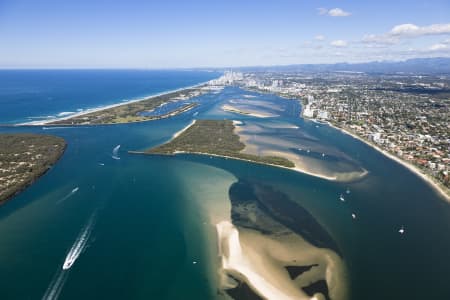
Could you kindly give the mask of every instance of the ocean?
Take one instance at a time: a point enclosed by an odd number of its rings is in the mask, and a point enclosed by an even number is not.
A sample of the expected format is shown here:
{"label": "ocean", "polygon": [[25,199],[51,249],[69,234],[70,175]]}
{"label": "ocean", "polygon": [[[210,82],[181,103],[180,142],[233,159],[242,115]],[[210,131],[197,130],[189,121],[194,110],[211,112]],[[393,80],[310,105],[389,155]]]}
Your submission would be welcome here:
{"label": "ocean", "polygon": [[[297,101],[283,99],[273,95],[248,92],[236,87],[228,87],[218,94],[206,94],[197,99],[201,105],[188,112],[169,119],[133,124],[48,129],[44,127],[0,127],[0,132],[29,132],[53,134],[65,138],[69,146],[60,161],[33,185],[0,207],[0,299],[215,299],[222,296],[218,293],[215,221],[230,214],[229,188],[238,180],[273,188],[283,194],[293,203],[305,209],[334,240],[341,253],[348,272],[349,299],[445,299],[450,297],[450,262],[447,258],[450,251],[450,206],[422,180],[402,166],[362,143],[328,126],[298,118],[301,106]],[[0,123],[24,122],[115,103],[199,83],[221,76],[217,73],[186,71],[0,71]],[[296,125],[302,143],[334,154],[332,162],[350,162],[368,171],[366,177],[350,182],[337,182],[274,167],[208,156],[182,155],[173,157],[130,155],[127,150],[142,150],[165,142],[196,118],[235,119],[265,127],[287,123]],[[285,103],[286,111],[275,120],[241,116],[220,109],[223,104],[249,94],[269,103]],[[119,145],[118,159],[112,159],[112,150]],[[69,269],[62,269],[69,256],[73,262]],[[339,194],[345,194],[346,203],[339,201]],[[405,234],[397,232],[403,226]]]}

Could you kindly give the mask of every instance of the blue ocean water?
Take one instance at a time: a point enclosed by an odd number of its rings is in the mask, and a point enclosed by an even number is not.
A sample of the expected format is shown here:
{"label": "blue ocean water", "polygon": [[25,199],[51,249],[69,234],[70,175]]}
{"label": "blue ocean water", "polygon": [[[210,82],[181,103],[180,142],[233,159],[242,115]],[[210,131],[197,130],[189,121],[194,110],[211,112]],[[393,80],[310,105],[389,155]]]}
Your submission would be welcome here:
{"label": "blue ocean water", "polygon": [[125,70],[0,70],[0,123],[15,123],[40,120],[55,117],[61,117],[87,109],[118,103],[128,100],[136,99],[166,91],[189,86],[216,78],[220,74],[212,72],[186,71]]}
{"label": "blue ocean water", "polygon": [[[241,116],[221,110],[222,104],[250,93],[235,87],[229,87],[218,94],[206,94],[197,99],[201,105],[188,112],[169,119],[133,124],[48,129],[43,127],[0,127],[0,132],[22,132],[49,133],[63,137],[69,143],[66,152],[59,162],[33,185],[0,207],[0,299],[38,299],[51,295],[50,299],[219,299],[214,278],[217,273],[207,256],[210,246],[215,243],[207,233],[216,231],[200,204],[210,201],[218,206],[229,197],[219,186],[229,186],[238,178],[270,186],[288,195],[291,200],[306,209],[330,234],[339,246],[348,269],[352,300],[449,298],[450,254],[450,207],[426,183],[406,169],[360,142],[332,128],[298,118],[299,104],[272,95],[251,93],[264,101],[278,101],[286,104],[287,112],[280,117],[280,121],[293,123],[325,148],[333,147],[343,152],[369,172],[363,179],[348,183],[333,182],[288,170],[219,158],[187,155],[172,157],[130,155],[126,151],[145,149],[165,142],[176,132],[197,118],[234,119],[272,124],[249,116]],[[213,73],[161,71],[74,71],[19,71],[10,71],[11,77],[2,72],[6,82],[16,83],[2,86],[0,123],[28,120],[32,117],[109,104],[126,99],[164,91],[158,84],[159,79],[169,90],[207,80],[218,75]],[[65,259],[87,228],[89,235],[76,261],[68,271],[61,270]],[[77,99],[82,95],[99,95],[81,105]],[[209,178],[217,178],[215,183],[190,185],[197,178],[199,183]],[[348,189],[352,192],[343,204],[337,197]],[[46,98],[61,99],[56,110]],[[119,160],[112,158],[112,151],[120,144]],[[397,232],[402,224],[407,230],[403,236]],[[18,91],[33,91],[39,92],[19,95]],[[357,212],[357,220],[351,218],[351,212]]]}

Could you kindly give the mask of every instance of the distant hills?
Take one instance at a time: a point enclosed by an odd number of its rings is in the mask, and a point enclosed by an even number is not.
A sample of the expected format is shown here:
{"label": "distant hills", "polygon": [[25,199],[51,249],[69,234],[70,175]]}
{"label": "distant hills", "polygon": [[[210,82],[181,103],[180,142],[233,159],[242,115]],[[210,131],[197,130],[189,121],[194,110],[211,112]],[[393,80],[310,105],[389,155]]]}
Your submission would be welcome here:
{"label": "distant hills", "polygon": [[319,72],[354,72],[377,73],[403,73],[426,74],[450,74],[450,58],[441,58],[419,58],[402,61],[379,61],[363,63],[347,63],[325,64],[303,64],[276,66],[262,66],[248,67],[234,68],[232,69],[246,72]]}

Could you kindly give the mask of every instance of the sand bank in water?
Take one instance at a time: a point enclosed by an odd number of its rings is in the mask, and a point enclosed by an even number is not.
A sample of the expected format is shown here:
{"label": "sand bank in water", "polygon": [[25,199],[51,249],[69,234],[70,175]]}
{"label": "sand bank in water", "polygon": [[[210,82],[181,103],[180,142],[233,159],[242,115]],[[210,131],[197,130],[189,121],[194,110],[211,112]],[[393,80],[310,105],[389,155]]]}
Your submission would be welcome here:
{"label": "sand bank in water", "polygon": [[223,111],[226,111],[241,114],[255,117],[262,118],[266,118],[277,117],[278,115],[262,111],[256,110],[245,109],[241,109],[234,106],[228,105],[230,104],[226,104],[221,107]]}
{"label": "sand bank in water", "polygon": [[[325,299],[321,293],[317,293],[310,298],[301,288],[322,279],[326,280],[328,286],[330,298],[334,300],[347,299],[347,290],[344,283],[346,277],[345,268],[341,259],[331,250],[314,247],[299,236],[294,234],[288,235],[272,236],[264,235],[255,230],[240,228],[238,229],[228,221],[222,221],[216,225],[219,245],[219,252],[225,277],[229,274],[238,279],[246,282],[257,294],[266,299],[286,300],[291,299],[307,300],[318,299]],[[285,266],[302,266],[315,264],[316,266],[292,279]]]}
{"label": "sand bank in water", "polygon": [[353,171],[344,171],[340,172],[327,167],[327,162],[322,162],[317,159],[305,157],[305,156],[294,153],[290,149],[299,147],[299,145],[289,140],[283,139],[277,136],[264,136],[264,127],[254,124],[247,124],[245,125],[234,123],[235,128],[234,132],[240,137],[240,140],[246,147],[240,152],[254,155],[263,156],[275,156],[285,158],[289,160],[295,164],[295,167],[290,169],[306,174],[328,180],[333,180],[343,182],[348,182],[359,179],[365,176],[368,172],[363,169],[356,169]]}

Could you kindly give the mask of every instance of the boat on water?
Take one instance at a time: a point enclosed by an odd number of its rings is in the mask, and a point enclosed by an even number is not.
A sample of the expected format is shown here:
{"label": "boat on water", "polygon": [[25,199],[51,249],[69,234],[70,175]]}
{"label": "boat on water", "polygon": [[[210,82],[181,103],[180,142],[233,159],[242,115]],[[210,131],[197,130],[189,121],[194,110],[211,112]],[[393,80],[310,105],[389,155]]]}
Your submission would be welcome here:
{"label": "boat on water", "polygon": [[342,194],[340,194],[339,199],[340,201],[345,202],[345,200]]}
{"label": "boat on water", "polygon": [[404,234],[405,232],[404,226],[402,225],[400,229],[397,231],[401,234]]}
{"label": "boat on water", "polygon": [[70,269],[74,262],[75,262],[76,258],[75,259],[73,258],[69,258],[68,260],[67,258],[63,265],[62,269],[65,270],[66,270]]}
{"label": "boat on water", "polygon": [[121,146],[122,145],[118,145],[113,149],[112,154],[112,158],[118,160],[121,158],[118,156],[119,150]]}

